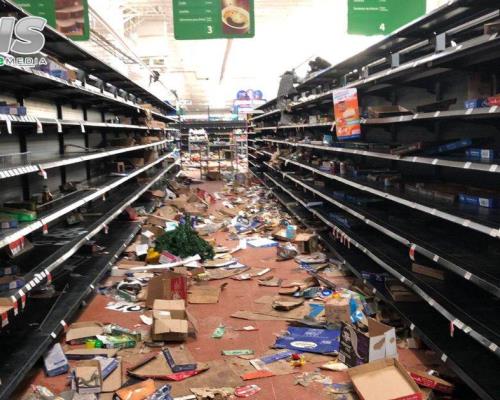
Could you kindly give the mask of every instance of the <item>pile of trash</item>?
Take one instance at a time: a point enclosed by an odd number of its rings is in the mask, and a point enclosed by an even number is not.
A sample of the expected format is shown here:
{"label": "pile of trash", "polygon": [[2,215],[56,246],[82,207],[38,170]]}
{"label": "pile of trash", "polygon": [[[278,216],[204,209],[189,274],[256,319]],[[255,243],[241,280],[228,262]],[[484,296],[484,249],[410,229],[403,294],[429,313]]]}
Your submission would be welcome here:
{"label": "pile of trash", "polygon": [[[141,232],[112,268],[111,274],[97,290],[108,298],[107,309],[123,313],[139,313],[142,323],[132,328],[100,321],[77,322],[68,327],[63,343],[56,343],[44,357],[45,374],[49,377],[67,375],[70,385],[69,391],[55,395],[45,386],[33,386],[27,399],[77,400],[81,399],[162,400],[230,399],[251,397],[262,390],[250,381],[274,376],[296,374],[295,384],[303,386],[321,385],[330,398],[387,400],[403,397],[410,399],[447,398],[453,390],[452,383],[424,371],[408,369],[398,362],[398,347],[419,347],[419,339],[366,291],[363,285],[346,271],[342,261],[325,252],[315,232],[301,227],[271,199],[272,193],[247,178],[225,184],[221,192],[211,193],[177,182],[168,183],[170,187],[150,193],[159,206],[152,213],[138,212],[143,224]],[[229,358],[199,363],[184,343],[199,334],[198,322],[189,310],[196,304],[217,304],[229,280],[253,281],[259,286],[275,289],[275,293],[254,300],[257,306],[231,314],[234,319],[250,321],[286,321],[290,326],[269,343],[270,350],[260,355],[249,348],[225,350],[221,353]],[[238,259],[238,252],[258,248],[275,248],[277,261],[294,263],[303,273],[301,280],[290,280],[274,276],[272,268],[258,268],[246,265]],[[250,332],[259,329],[251,325],[236,329],[221,324],[213,331],[212,339],[222,339],[229,329]],[[218,246],[214,236],[222,233],[234,242],[233,248]],[[386,382],[382,391],[372,385],[374,379]],[[205,281],[225,281],[219,285],[206,285]]]}

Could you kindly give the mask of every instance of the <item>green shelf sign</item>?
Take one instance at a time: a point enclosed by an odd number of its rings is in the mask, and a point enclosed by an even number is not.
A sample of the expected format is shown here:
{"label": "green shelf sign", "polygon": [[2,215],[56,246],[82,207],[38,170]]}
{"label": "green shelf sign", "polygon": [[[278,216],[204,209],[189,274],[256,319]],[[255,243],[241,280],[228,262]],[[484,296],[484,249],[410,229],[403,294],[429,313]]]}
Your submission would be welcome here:
{"label": "green shelf sign", "polygon": [[16,4],[32,15],[42,17],[46,19],[48,24],[55,29],[69,38],[76,41],[84,41],[89,40],[90,34],[88,0],[15,0]]}
{"label": "green shelf sign", "polygon": [[348,34],[371,35],[387,35],[401,27],[426,13],[426,0],[348,0]]}
{"label": "green shelf sign", "polygon": [[254,0],[173,0],[174,34],[176,40],[193,40],[210,39],[233,38],[254,38],[255,31]]}

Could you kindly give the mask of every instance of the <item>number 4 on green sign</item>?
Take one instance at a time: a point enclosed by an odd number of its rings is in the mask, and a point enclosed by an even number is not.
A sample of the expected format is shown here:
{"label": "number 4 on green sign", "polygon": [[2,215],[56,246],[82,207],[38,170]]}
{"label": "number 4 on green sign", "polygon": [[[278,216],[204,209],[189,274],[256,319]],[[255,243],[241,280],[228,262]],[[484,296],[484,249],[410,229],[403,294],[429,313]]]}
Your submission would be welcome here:
{"label": "number 4 on green sign", "polygon": [[409,1],[399,0],[348,0],[348,34],[373,35],[388,34],[396,30],[402,26],[425,14],[426,10],[426,0],[413,0]]}

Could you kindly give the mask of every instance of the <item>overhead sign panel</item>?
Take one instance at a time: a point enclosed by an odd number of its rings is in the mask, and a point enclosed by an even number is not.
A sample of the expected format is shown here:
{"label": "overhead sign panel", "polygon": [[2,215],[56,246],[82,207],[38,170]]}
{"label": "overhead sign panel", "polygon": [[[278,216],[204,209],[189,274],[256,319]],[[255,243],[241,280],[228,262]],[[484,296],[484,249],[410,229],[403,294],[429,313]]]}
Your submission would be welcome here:
{"label": "overhead sign panel", "polygon": [[348,0],[348,34],[373,35],[387,35],[401,27],[426,13],[426,0]]}
{"label": "overhead sign panel", "polygon": [[50,0],[46,1],[34,0],[15,0],[16,4],[32,15],[42,17],[46,19],[48,24],[71,39],[79,41],[89,40],[90,33],[88,4],[88,0]]}
{"label": "overhead sign panel", "polygon": [[254,0],[173,0],[174,35],[177,40],[194,40],[209,39],[232,38],[249,38],[254,37],[255,33]]}

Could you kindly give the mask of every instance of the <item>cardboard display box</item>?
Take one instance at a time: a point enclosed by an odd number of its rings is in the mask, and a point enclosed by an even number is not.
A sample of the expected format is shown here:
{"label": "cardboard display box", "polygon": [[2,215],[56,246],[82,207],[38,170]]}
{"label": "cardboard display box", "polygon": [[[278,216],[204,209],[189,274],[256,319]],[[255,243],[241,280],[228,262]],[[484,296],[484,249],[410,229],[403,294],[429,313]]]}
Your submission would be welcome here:
{"label": "cardboard display box", "polygon": [[379,322],[372,318],[368,318],[368,333],[363,332],[349,324],[343,323],[341,331],[341,337],[339,353],[339,361],[350,367],[354,367],[371,362],[387,358],[398,358],[395,328],[386,325]]}
{"label": "cardboard display box", "polygon": [[72,389],[77,391],[80,394],[97,394],[102,392],[102,382],[101,363],[97,360],[87,360],[78,362],[73,371]]}
{"label": "cardboard display box", "polygon": [[183,341],[187,338],[189,329],[188,325],[185,301],[183,300],[155,300],[153,307],[153,323],[151,336],[154,341]]}
{"label": "cardboard display box", "polygon": [[348,370],[348,373],[352,381],[354,387],[361,400],[423,400],[423,395],[416,384],[398,361],[393,359],[385,359],[359,366]]}
{"label": "cardboard display box", "polygon": [[88,338],[94,338],[98,335],[104,335],[104,328],[101,322],[94,321],[88,322],[79,322],[71,324],[66,334],[66,342],[73,344],[81,344],[85,342]]}
{"label": "cardboard display box", "polygon": [[187,300],[188,290],[187,277],[183,275],[172,272],[164,272],[164,273],[150,280],[148,284],[146,306],[152,309],[156,300]]}

